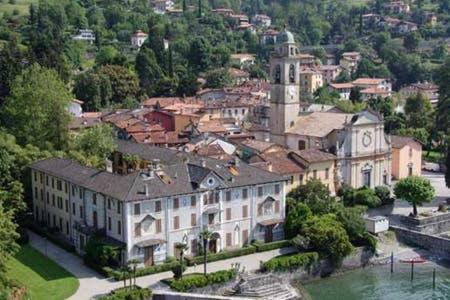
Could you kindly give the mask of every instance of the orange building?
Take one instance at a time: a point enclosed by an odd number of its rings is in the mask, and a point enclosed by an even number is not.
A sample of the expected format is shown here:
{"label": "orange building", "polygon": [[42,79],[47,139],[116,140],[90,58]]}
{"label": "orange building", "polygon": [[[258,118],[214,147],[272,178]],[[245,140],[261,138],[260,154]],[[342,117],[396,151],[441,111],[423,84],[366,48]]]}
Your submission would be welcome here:
{"label": "orange building", "polygon": [[422,154],[422,144],[418,141],[411,137],[399,136],[391,135],[392,151],[392,175],[396,180],[401,179],[412,175],[417,176],[421,176]]}

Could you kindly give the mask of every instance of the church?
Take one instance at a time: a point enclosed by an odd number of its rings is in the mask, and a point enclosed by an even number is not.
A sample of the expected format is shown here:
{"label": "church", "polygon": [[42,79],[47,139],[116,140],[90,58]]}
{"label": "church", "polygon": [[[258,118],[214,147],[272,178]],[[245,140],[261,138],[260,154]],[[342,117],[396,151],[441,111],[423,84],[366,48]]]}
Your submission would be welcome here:
{"label": "church", "polygon": [[326,111],[305,112],[300,109],[300,55],[292,33],[285,29],[279,34],[275,47],[275,51],[271,58],[270,65],[271,94],[270,113],[270,141],[294,150],[315,149],[331,153],[337,156],[334,176],[336,185],[348,184],[356,188],[364,186],[373,187],[381,185],[390,185],[391,177],[391,146],[390,137],[384,133],[384,124],[383,117],[376,112],[368,110],[353,114],[338,112]]}

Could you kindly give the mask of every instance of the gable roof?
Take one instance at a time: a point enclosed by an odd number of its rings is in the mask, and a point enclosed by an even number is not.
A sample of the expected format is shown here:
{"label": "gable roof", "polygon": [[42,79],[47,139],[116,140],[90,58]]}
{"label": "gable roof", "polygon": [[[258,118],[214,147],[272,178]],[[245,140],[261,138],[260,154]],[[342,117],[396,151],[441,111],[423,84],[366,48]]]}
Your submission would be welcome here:
{"label": "gable roof", "polygon": [[304,116],[300,116],[294,126],[287,130],[287,133],[306,136],[325,137],[334,130],[344,128],[345,122],[350,121],[354,114],[339,113],[327,112],[314,112]]}
{"label": "gable roof", "polygon": [[333,161],[337,158],[334,154],[316,149],[306,149],[304,150],[299,150],[291,151],[290,154],[298,155],[301,158],[308,163],[312,163],[328,161]]}
{"label": "gable roof", "polygon": [[413,142],[418,143],[422,145],[422,143],[418,140],[413,137],[404,136],[392,135],[391,136],[391,142],[392,148],[399,149],[400,149],[406,146],[408,143]]}

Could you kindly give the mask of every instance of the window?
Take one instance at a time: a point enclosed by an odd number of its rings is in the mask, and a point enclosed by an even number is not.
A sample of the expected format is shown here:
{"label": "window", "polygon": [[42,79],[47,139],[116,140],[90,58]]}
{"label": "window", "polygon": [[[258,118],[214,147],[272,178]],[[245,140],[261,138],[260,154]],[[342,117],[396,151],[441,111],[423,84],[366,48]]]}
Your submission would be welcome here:
{"label": "window", "polygon": [[248,230],[246,229],[247,230],[243,230],[242,233],[242,239],[243,245],[248,244],[248,240],[249,236],[248,235]]}
{"label": "window", "polygon": [[277,194],[277,196],[280,192],[280,186],[281,185],[277,184],[275,186],[275,194]]}
{"label": "window", "polygon": [[203,196],[203,204],[206,205],[208,204],[208,196],[209,195],[205,194]]}
{"label": "window", "polygon": [[299,178],[300,183],[303,183],[304,176],[302,173]]}
{"label": "window", "polygon": [[[46,195],[47,203],[49,203],[49,198],[50,200],[49,193],[50,192],[47,192]],[[43,200],[43,199],[42,198],[42,200]]]}
{"label": "window", "polygon": [[65,182],[65,192],[67,195],[68,191],[68,184],[69,183]]}
{"label": "window", "polygon": [[260,198],[263,194],[263,187],[258,187],[258,195]]}
{"label": "window", "polygon": [[242,207],[242,216],[243,218],[247,218],[248,216],[248,207],[249,206],[245,205]]}
{"label": "window", "polygon": [[119,220],[117,223],[117,231],[118,235],[121,235],[122,231],[121,221]]}
{"label": "window", "polygon": [[363,186],[365,186],[370,187],[371,185],[371,171],[364,171],[363,174]]}
{"label": "window", "polygon": [[231,247],[232,245],[232,237],[231,233],[226,233],[226,247]]}
{"label": "window", "polygon": [[73,186],[71,187],[72,191],[72,196],[75,196],[75,187]]}
{"label": "window", "polygon": [[55,207],[55,196],[56,195],[52,194],[52,206]]}
{"label": "window", "polygon": [[68,212],[69,210],[69,203],[67,199],[65,201],[65,211]]}
{"label": "window", "polygon": [[160,212],[161,210],[161,201],[155,201],[155,212]]}
{"label": "window", "polygon": [[216,192],[215,195],[215,202],[218,203],[219,203],[220,199],[220,195],[219,192]]}
{"label": "window", "polygon": [[[293,64],[291,64],[289,68],[289,82],[291,83],[295,83],[295,68]],[[293,55],[293,48],[289,49],[291,50],[291,55]]]}
{"label": "window", "polygon": [[191,196],[191,207],[196,207],[196,197],[195,196]]}
{"label": "window", "polygon": [[34,181],[37,181],[37,173],[38,172],[34,171]]}
{"label": "window", "polygon": [[231,199],[231,191],[226,191],[226,201],[230,201]]}
{"label": "window", "polygon": [[196,226],[197,224],[197,218],[195,213],[192,213],[191,216],[191,226]]}
{"label": "window", "polygon": [[290,183],[291,185],[294,184],[294,176],[291,176],[290,179]]}
{"label": "window", "polygon": [[66,221],[66,234],[69,235],[69,223],[70,222]]}
{"label": "window", "polygon": [[134,206],[134,215],[140,215],[141,211],[140,213],[140,203],[135,203]]}
{"label": "window", "polygon": [[412,166],[408,166],[408,176],[412,176],[413,174],[413,167]]}
{"label": "window", "polygon": [[38,199],[38,190],[36,186],[34,189],[35,194],[34,192],[35,196],[35,199]]}
{"label": "window", "polygon": [[40,182],[42,185],[43,181],[43,175],[44,174],[40,173]]}
{"label": "window", "polygon": [[97,194],[95,193],[93,193],[93,204],[96,205],[97,205]]}
{"label": "window", "polygon": [[214,220],[215,218],[214,214],[208,214],[208,223],[209,225],[213,225],[214,224]]}
{"label": "window", "polygon": [[53,227],[56,227],[56,217],[57,216],[53,215]]}
{"label": "window", "polygon": [[179,229],[180,226],[179,221],[179,216],[175,216],[173,219],[173,229]]}
{"label": "window", "polygon": [[325,171],[325,179],[329,179],[329,168],[326,168]]}
{"label": "window", "polygon": [[109,197],[107,200],[107,205],[108,209],[111,209],[111,200]]}
{"label": "window", "polygon": [[136,237],[140,237],[141,235],[141,223],[135,223],[134,226],[134,236]]}
{"label": "window", "polygon": [[46,176],[46,186],[49,186],[49,178],[50,177]]}
{"label": "window", "polygon": [[119,202],[117,202],[117,213],[120,214],[121,214],[121,205],[123,205]]}
{"label": "window", "polygon": [[411,148],[409,148],[409,157],[412,157],[413,153],[413,149]]}
{"label": "window", "polygon": [[387,180],[387,176],[385,173],[383,176],[383,184],[386,185],[388,184]]}
{"label": "window", "polygon": [[75,203],[72,203],[72,214],[75,215],[76,213],[76,208]]}
{"label": "window", "polygon": [[111,217],[108,217],[108,230],[111,231],[112,225],[111,221]]}
{"label": "window", "polygon": [[317,179],[317,170],[313,170],[313,178],[316,179]]}
{"label": "window", "polygon": [[79,189],[79,196],[81,200],[83,197],[83,191],[81,187]]}
{"label": "window", "polygon": [[98,221],[97,212],[95,211],[93,211],[93,227],[96,228],[98,227]]}
{"label": "window", "polygon": [[281,81],[281,67],[282,66],[278,65],[275,67],[274,74],[274,82],[275,84],[279,84]]}
{"label": "window", "polygon": [[226,208],[226,220],[231,220],[231,208]]}
{"label": "window", "polygon": [[59,219],[59,227],[60,231],[62,231],[63,225],[62,226],[63,222],[63,221],[61,217]]}
{"label": "window", "polygon": [[278,200],[276,201],[275,202],[275,213],[279,213],[280,211],[280,201]]}
{"label": "window", "polygon": [[258,216],[262,216],[263,212],[263,204],[261,203],[259,204],[258,205],[257,214]]}
{"label": "window", "polygon": [[173,207],[174,209],[178,209],[179,207],[179,198],[174,198],[173,201]]}
{"label": "window", "polygon": [[157,233],[161,233],[162,231],[161,219],[157,219],[156,221],[155,219],[155,232]]}
{"label": "window", "polygon": [[299,140],[298,143],[298,150],[302,150],[306,149],[306,142],[302,140]]}
{"label": "window", "polygon": [[84,206],[80,205],[79,210],[79,214],[80,218],[83,218],[83,207]]}
{"label": "window", "polygon": [[242,191],[242,197],[243,199],[247,199],[248,197],[248,189],[246,188],[245,187]]}
{"label": "window", "polygon": [[61,180],[57,180],[57,189],[58,191],[62,191],[62,184]]}

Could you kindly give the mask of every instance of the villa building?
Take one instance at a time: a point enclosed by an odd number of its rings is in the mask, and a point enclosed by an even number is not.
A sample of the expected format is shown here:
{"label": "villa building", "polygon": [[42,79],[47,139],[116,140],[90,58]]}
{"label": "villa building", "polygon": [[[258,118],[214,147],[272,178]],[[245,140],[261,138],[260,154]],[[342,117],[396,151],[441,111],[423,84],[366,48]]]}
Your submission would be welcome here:
{"label": "villa building", "polygon": [[[285,210],[285,178],[275,174],[252,167],[238,160],[226,162],[208,158],[203,158],[180,152],[122,141],[118,141],[119,146],[114,156],[113,173],[86,167],[68,159],[48,158],[31,164],[34,220],[57,230],[75,246],[78,253],[83,253],[86,244],[93,233],[102,233],[105,241],[122,248],[121,262],[125,263],[131,259],[136,259],[146,266],[161,263],[169,256],[177,256],[175,244],[182,242],[189,246],[188,255],[198,255],[199,235],[202,230],[207,229],[213,232],[209,250],[215,252],[230,248],[241,247],[254,239],[268,242],[284,238],[282,227]],[[133,161],[127,157],[137,157]]]}

